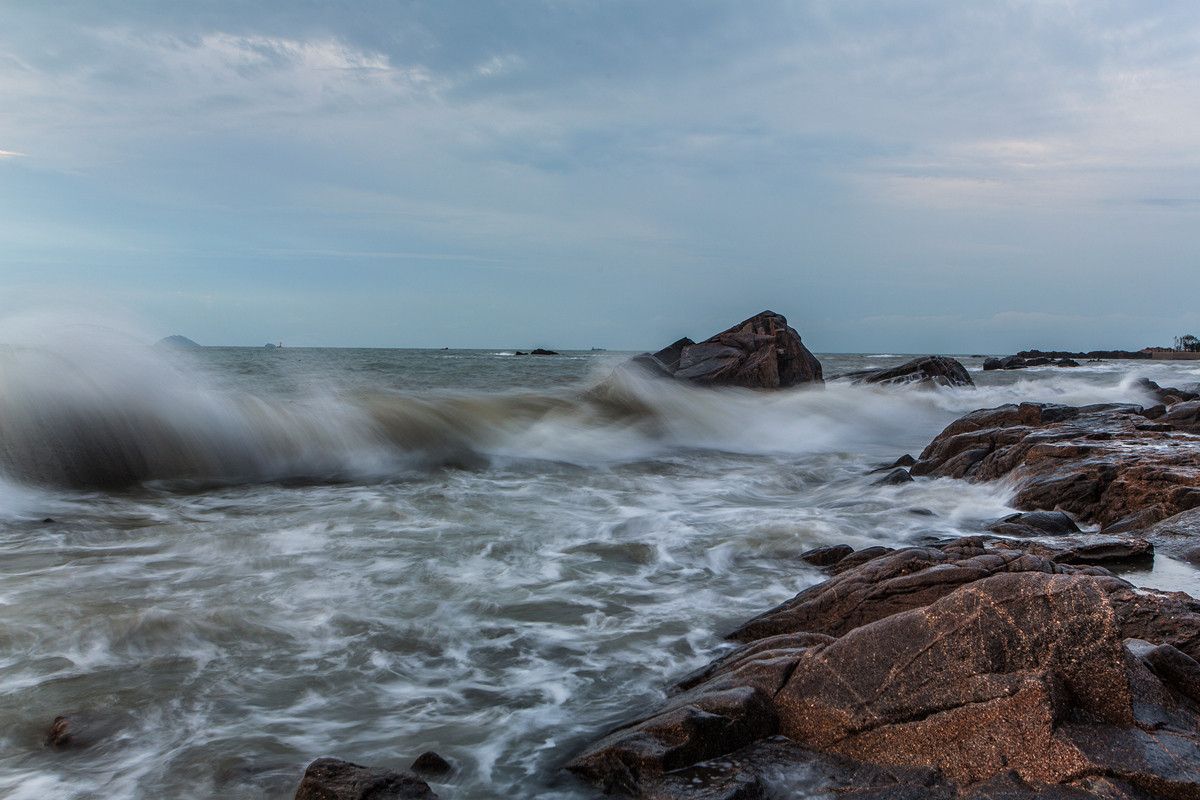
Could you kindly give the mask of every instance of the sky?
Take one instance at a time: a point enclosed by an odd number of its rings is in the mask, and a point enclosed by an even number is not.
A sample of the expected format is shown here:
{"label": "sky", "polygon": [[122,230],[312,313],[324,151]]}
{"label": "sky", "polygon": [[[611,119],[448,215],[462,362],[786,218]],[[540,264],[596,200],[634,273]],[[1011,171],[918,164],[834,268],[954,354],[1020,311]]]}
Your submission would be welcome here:
{"label": "sky", "polygon": [[684,335],[700,340],[766,308],[783,313],[814,352],[1008,353],[1023,349],[1139,349],[1200,328],[1200,3],[1021,0],[971,2],[508,0],[223,1],[9,0],[0,29],[0,317],[52,308],[133,319],[151,338],[177,333],[213,345],[656,349]]}

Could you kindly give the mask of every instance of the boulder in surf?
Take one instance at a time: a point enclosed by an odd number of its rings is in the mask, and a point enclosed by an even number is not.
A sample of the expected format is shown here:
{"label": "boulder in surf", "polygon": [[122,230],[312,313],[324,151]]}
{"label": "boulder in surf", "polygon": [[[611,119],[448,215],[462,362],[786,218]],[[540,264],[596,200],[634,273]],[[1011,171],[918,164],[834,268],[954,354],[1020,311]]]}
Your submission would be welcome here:
{"label": "boulder in surf", "polygon": [[320,758],[310,764],[296,793],[295,800],[436,800],[437,796],[424,781],[411,773],[373,767],[367,767],[332,758]]}
{"label": "boulder in surf", "polygon": [[931,355],[911,360],[900,366],[882,369],[859,371],[838,376],[837,380],[846,380],[856,384],[862,383],[891,386],[912,384],[926,386],[971,387],[975,385],[966,368],[955,359],[938,355]]}
{"label": "boulder in surf", "polygon": [[807,383],[823,383],[821,363],[804,345],[799,334],[789,326],[785,317],[770,311],[765,311],[699,343],[683,338],[655,353],[643,353],[630,361],[652,373],[703,386],[723,386],[758,389],[779,389]]}

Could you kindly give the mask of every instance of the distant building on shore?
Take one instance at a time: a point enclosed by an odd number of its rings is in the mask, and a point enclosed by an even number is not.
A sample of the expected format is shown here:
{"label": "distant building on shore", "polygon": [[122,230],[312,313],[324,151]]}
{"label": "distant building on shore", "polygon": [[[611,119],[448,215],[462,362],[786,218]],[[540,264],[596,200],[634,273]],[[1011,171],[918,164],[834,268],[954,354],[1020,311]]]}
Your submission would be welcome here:
{"label": "distant building on shore", "polygon": [[1144,348],[1142,352],[1148,353],[1150,358],[1157,360],[1200,360],[1200,339],[1190,335],[1175,337],[1175,344],[1174,348],[1158,347],[1152,347]]}

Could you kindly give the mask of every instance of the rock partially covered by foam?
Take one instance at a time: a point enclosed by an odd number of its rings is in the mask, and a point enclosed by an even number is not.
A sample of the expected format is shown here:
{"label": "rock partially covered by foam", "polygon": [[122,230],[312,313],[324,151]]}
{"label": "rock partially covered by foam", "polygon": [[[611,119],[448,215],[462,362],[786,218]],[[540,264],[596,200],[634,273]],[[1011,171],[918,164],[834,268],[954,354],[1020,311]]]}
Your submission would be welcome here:
{"label": "rock partially covered by foam", "polygon": [[57,750],[76,749],[87,749],[114,741],[134,725],[133,717],[123,712],[110,710],[89,710],[56,717],[45,739],[46,745]]}
{"label": "rock partially covered by foam", "polygon": [[611,733],[571,761],[567,768],[609,792],[652,798],[723,800],[777,795],[789,780],[802,780],[806,793],[855,797],[1029,798],[1102,796],[1115,798],[1200,797],[1200,663],[1200,603],[1183,595],[1156,595],[1136,588],[1099,567],[1069,567],[997,542],[972,538],[884,554],[813,588],[743,627],[733,637],[744,646],[682,681],[665,706]]}
{"label": "rock partially covered by foam", "polygon": [[837,379],[858,383],[885,385],[904,385],[913,384],[927,386],[966,387],[975,387],[974,382],[965,367],[955,359],[938,355],[931,355],[914,359],[900,366],[882,369],[861,371],[840,375]]}
{"label": "rock partially covered by foam", "polygon": [[788,325],[785,317],[770,311],[765,311],[700,343],[684,338],[653,354],[646,353],[634,358],[631,363],[641,366],[654,373],[705,386],[726,386],[761,389],[785,388],[806,383],[823,383],[821,363],[803,344],[800,335]]}
{"label": "rock partially covered by foam", "polygon": [[332,758],[321,758],[309,765],[295,796],[295,800],[437,800],[437,796],[423,780],[410,773],[371,767],[366,767]]}
{"label": "rock partially covered by foam", "polygon": [[1026,510],[1061,510],[1073,514],[1084,523],[1098,523],[1109,531],[1141,529],[1172,515],[1200,506],[1200,461],[1196,458],[1193,437],[1200,429],[1200,401],[1188,401],[1152,413],[1137,406],[1112,404],[1074,407],[1051,404],[1024,403],[971,412],[950,425],[929,444],[912,470],[914,476],[963,478],[976,483],[1004,479],[1015,491],[1013,506]]}

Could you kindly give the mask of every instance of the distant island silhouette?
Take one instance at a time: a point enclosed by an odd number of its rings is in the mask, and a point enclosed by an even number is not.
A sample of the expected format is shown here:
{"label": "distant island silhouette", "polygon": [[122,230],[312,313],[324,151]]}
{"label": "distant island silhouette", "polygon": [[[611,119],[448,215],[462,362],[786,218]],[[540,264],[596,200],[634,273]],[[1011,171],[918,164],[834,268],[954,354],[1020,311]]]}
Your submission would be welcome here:
{"label": "distant island silhouette", "polygon": [[154,346],[171,347],[179,347],[192,348],[201,347],[201,345],[182,335],[177,334],[165,337],[157,342]]}

